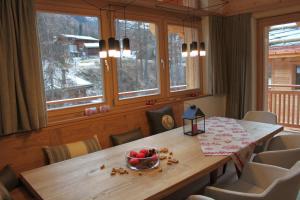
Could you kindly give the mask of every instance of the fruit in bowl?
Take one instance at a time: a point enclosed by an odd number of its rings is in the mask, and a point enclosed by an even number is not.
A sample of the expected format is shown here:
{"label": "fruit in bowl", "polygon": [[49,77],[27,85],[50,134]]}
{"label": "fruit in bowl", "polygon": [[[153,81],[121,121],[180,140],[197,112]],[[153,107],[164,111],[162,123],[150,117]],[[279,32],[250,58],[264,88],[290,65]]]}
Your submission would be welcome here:
{"label": "fruit in bowl", "polygon": [[143,148],[141,149],[134,149],[130,151],[126,152],[125,158],[126,160],[127,165],[130,169],[137,170],[151,169],[157,167],[159,164],[159,157],[157,149],[153,148]]}

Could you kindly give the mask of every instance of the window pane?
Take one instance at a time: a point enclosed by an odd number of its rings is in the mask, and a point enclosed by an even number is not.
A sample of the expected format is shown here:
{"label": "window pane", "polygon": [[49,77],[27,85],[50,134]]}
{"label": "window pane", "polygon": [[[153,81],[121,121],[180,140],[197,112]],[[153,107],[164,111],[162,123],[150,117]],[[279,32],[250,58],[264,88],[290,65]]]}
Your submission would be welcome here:
{"label": "window pane", "polygon": [[181,47],[184,42],[189,45],[193,39],[198,42],[198,33],[197,29],[185,27],[183,32],[183,26],[172,25],[168,25],[168,39],[169,57],[170,79],[170,87],[171,92],[190,89],[195,89],[200,87],[199,57],[190,57],[184,58],[181,54]]}
{"label": "window pane", "polygon": [[[160,92],[159,85],[159,68],[158,57],[157,32],[156,25],[152,23],[137,21],[132,21],[126,20],[126,36],[130,39],[131,55],[125,56],[121,54],[121,57],[117,60],[118,74],[118,83],[119,99],[123,99],[142,96],[157,94]],[[125,21],[118,19],[115,21],[116,25],[116,38],[122,40],[125,35]]]}
{"label": "window pane", "polygon": [[40,47],[43,70],[45,92],[48,109],[71,106],[89,103],[98,103],[103,101],[103,71],[99,56],[99,46],[98,42],[99,34],[99,22],[97,17],[70,15],[38,12],[37,19]]}

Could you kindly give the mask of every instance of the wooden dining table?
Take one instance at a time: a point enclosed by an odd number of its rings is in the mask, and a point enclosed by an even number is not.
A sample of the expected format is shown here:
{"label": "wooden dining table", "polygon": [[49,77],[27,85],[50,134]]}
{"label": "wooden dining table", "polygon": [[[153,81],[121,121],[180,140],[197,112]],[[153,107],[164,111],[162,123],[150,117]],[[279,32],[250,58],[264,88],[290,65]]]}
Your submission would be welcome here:
{"label": "wooden dining table", "polygon": [[[37,199],[50,200],[120,200],[162,199],[183,187],[218,169],[231,160],[231,156],[207,156],[203,155],[198,137],[184,135],[181,127],[175,129],[118,146],[106,149],[93,153],[28,171],[21,173],[21,179],[25,185],[35,196]],[[125,152],[135,148],[141,148],[144,147],[153,147],[157,148],[166,147],[173,153],[173,157],[179,160],[178,164],[167,165],[163,159],[160,164],[161,171],[157,169],[142,171],[141,173],[129,170],[129,174],[119,175],[111,175],[112,168],[126,168],[125,156]],[[260,143],[267,140],[283,130],[282,126],[249,121],[237,120],[238,123]],[[101,169],[101,165],[105,166]]]}

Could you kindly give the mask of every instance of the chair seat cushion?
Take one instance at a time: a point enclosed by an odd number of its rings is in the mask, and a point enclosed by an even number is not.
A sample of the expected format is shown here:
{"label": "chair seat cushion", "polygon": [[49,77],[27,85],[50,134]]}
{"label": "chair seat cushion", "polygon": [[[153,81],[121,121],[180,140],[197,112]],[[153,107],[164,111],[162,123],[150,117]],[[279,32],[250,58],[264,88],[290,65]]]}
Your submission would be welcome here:
{"label": "chair seat cushion", "polygon": [[11,200],[12,199],[8,191],[2,183],[0,181],[0,200]]}
{"label": "chair seat cushion", "polygon": [[230,185],[227,185],[221,186],[221,188],[229,190],[241,192],[248,193],[254,193],[258,194],[264,192],[264,189],[246,182],[246,181],[239,180],[234,183]]}
{"label": "chair seat cushion", "polygon": [[86,140],[61,145],[53,146],[47,146],[43,147],[44,150],[48,158],[48,160],[50,164],[62,161],[90,153],[101,150],[101,147],[99,143],[96,134],[94,137]]}
{"label": "chair seat cushion", "polygon": [[143,133],[142,135],[141,129],[136,129],[134,130],[128,131],[128,132],[116,135],[111,135],[111,139],[114,146],[126,143],[139,139],[143,138]]}
{"label": "chair seat cushion", "polygon": [[32,200],[34,199],[28,190],[23,186],[20,186],[16,188],[12,191],[11,192],[10,194],[13,200]]}
{"label": "chair seat cushion", "polygon": [[161,109],[149,111],[146,112],[150,128],[152,136],[154,134],[155,134],[163,132],[176,128],[176,124],[175,122],[172,108],[169,106],[168,106],[161,108]]}
{"label": "chair seat cushion", "polygon": [[10,165],[6,165],[0,172],[0,182],[4,185],[6,189],[10,191],[12,190],[18,186],[19,182],[18,178],[16,174],[13,170]]}

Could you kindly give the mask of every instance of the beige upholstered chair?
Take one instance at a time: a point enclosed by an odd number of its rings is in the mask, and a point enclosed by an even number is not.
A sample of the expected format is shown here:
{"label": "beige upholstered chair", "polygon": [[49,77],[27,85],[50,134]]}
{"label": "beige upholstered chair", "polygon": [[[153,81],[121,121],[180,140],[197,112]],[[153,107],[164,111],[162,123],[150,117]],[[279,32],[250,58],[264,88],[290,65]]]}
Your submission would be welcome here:
{"label": "beige upholstered chair", "polygon": [[271,139],[267,148],[268,151],[257,154],[252,161],[267,164],[274,165],[285,168],[291,168],[296,162],[300,160],[300,135],[281,135],[275,137]]}
{"label": "beige upholstered chair", "polygon": [[300,134],[291,134],[289,135],[283,135],[277,136],[271,139],[268,145],[267,150],[270,151],[284,150],[291,149],[300,148]]}
{"label": "beige upholstered chair", "polygon": [[[276,124],[277,124],[277,118],[276,114],[270,112],[262,111],[250,111],[246,113],[243,119],[243,120],[259,122],[263,123]],[[255,148],[254,153],[258,153],[263,151],[264,149],[265,151],[265,144],[260,144]]]}
{"label": "beige upholstered chair", "polygon": [[246,113],[243,119],[244,120],[251,121],[260,122],[264,123],[277,124],[277,118],[276,114],[270,112],[262,111],[250,111]]}
{"label": "beige upholstered chair", "polygon": [[258,154],[254,157],[253,162],[256,162],[266,164],[273,165],[289,169],[298,161],[300,160],[300,148],[296,148],[298,149],[281,150],[277,151],[269,151],[263,152]]}
{"label": "beige upholstered chair", "polygon": [[[293,166],[290,170],[275,166],[256,163],[250,163],[245,167],[240,179],[236,181],[232,184],[226,185],[221,185],[216,187],[210,186],[206,188],[204,195],[212,198],[216,200],[284,200],[295,200],[297,196],[300,185],[300,161]],[[193,198],[196,199],[195,195]]]}
{"label": "beige upholstered chair", "polygon": [[215,200],[213,199],[212,198],[200,195],[194,195],[190,196],[187,200]]}

